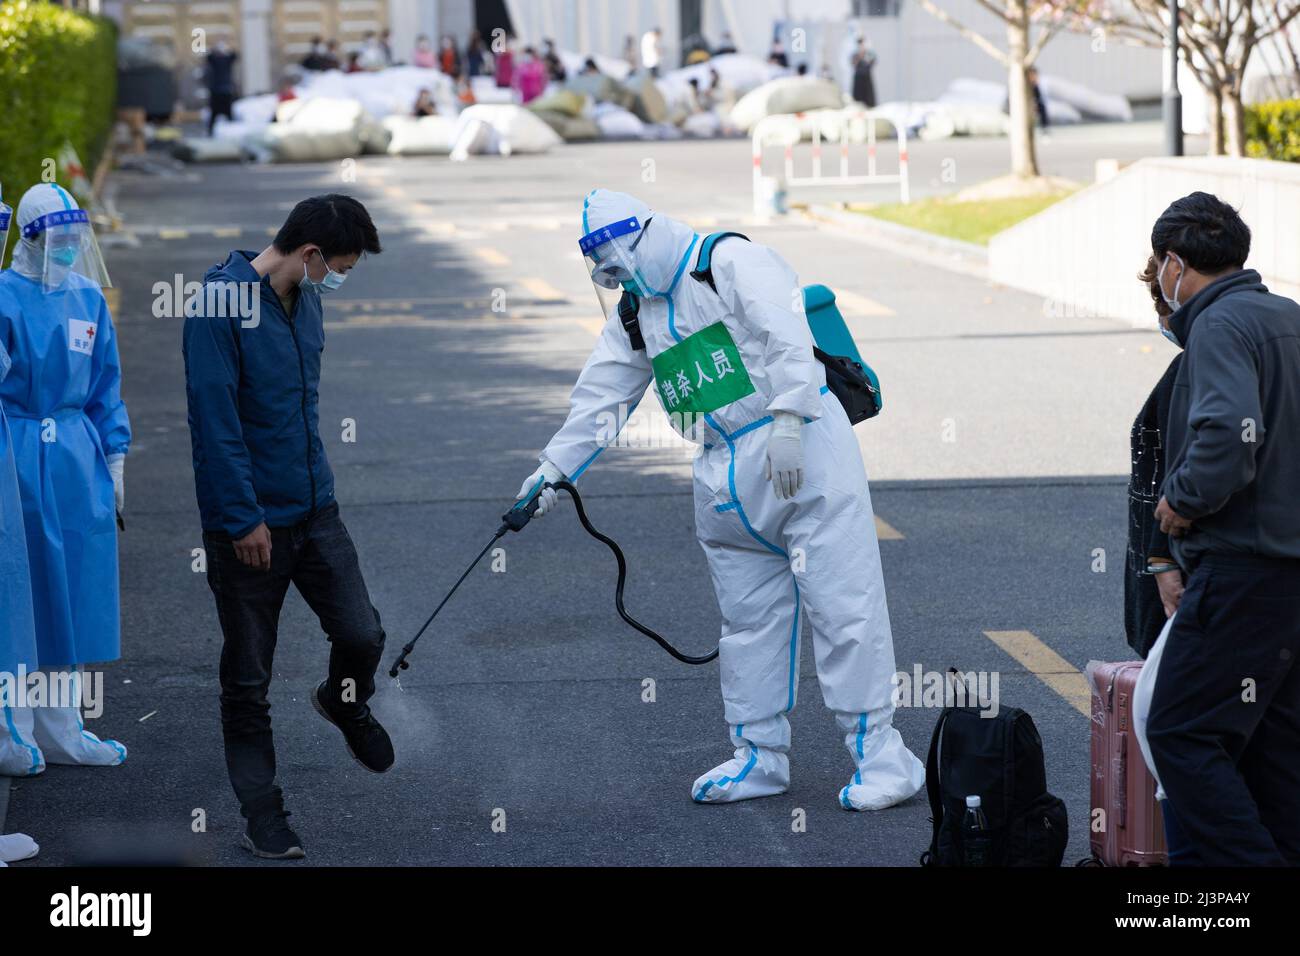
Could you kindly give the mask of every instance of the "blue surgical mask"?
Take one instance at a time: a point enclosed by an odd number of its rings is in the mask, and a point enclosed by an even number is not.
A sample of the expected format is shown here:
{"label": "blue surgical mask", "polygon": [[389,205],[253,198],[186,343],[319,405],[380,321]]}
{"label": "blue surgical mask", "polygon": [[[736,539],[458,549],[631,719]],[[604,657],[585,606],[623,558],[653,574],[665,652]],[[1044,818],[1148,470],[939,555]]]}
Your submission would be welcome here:
{"label": "blue surgical mask", "polygon": [[1182,345],[1176,334],[1162,324],[1158,326],[1161,334],[1169,341],[1181,349]]}
{"label": "blue surgical mask", "polygon": [[65,267],[70,267],[76,262],[79,249],[75,246],[63,246],[50,249],[50,258],[55,264]]}
{"label": "blue surgical mask", "polygon": [[319,295],[325,295],[336,290],[342,286],[347,277],[346,274],[336,272],[330,268],[324,258],[323,253],[317,250],[326,266],[326,275],[321,281],[314,280],[309,276],[306,263],[304,263],[304,275],[300,283],[300,288],[316,292]]}

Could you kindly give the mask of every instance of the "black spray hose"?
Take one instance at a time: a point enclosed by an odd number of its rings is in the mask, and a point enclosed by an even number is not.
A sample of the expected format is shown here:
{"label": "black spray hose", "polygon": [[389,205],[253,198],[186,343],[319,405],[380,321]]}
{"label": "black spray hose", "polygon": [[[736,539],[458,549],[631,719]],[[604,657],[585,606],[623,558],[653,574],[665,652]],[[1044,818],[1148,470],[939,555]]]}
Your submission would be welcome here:
{"label": "black spray hose", "polygon": [[541,491],[548,486],[566,492],[573,501],[580,521],[587,533],[607,546],[614,554],[619,569],[615,592],[615,606],[621,618],[632,627],[653,640],[675,659],[686,664],[699,665],[709,663],[718,657],[717,647],[706,655],[697,657],[682,653],[655,631],[635,620],[625,609],[623,598],[627,569],[625,556],[616,542],[596,529],[587,516],[579,493],[574,485],[565,479],[551,484],[540,483],[528,499],[517,504],[503,516],[501,525],[488,543],[460,577],[413,638],[404,647],[389,671],[390,677],[397,678],[399,670],[409,668],[408,657],[417,642],[452,596],[481,560],[504,535],[511,531],[517,532],[527,525],[539,508]]}
{"label": "black spray hose", "polygon": [[587,517],[581,498],[575,487],[567,479],[551,484],[554,488],[565,492],[572,498],[579,520],[589,535],[606,545],[614,554],[618,568],[618,574],[615,592],[615,606],[621,618],[631,626],[654,641],[675,659],[686,664],[699,665],[708,663],[718,658],[718,648],[703,656],[693,656],[682,653],[658,633],[635,620],[625,609],[623,598],[627,569],[625,556],[616,542],[596,529]]}

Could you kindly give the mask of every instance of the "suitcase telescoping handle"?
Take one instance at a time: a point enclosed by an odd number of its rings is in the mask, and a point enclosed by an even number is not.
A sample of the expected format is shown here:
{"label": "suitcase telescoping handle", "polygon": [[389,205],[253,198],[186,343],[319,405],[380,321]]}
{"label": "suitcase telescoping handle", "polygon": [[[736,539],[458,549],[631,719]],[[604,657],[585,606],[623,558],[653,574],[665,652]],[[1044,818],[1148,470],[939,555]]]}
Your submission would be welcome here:
{"label": "suitcase telescoping handle", "polygon": [[1119,734],[1119,765],[1117,769],[1117,779],[1116,783],[1117,801],[1118,827],[1122,829],[1127,826],[1127,803],[1128,787],[1127,783],[1128,767],[1128,745],[1129,735],[1126,731]]}

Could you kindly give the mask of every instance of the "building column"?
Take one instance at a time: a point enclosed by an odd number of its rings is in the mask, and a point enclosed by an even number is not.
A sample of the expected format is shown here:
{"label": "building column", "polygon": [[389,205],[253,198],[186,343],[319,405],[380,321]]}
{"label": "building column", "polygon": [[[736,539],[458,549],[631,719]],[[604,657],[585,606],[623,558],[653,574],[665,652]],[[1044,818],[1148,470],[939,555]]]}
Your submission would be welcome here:
{"label": "building column", "polygon": [[272,92],[278,87],[278,78],[273,78],[270,46],[272,29],[271,18],[271,0],[240,0],[240,23],[239,60],[241,67],[241,90],[244,95]]}

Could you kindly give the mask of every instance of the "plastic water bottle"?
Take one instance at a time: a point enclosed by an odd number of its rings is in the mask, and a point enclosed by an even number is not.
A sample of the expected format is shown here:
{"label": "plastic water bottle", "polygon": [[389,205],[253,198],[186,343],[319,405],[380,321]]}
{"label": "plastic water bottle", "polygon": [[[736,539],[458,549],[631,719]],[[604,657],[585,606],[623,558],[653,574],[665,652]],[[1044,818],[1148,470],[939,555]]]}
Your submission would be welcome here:
{"label": "plastic water bottle", "polygon": [[990,866],[991,840],[987,821],[981,806],[981,798],[977,795],[967,795],[966,800],[966,811],[962,826],[964,866]]}

